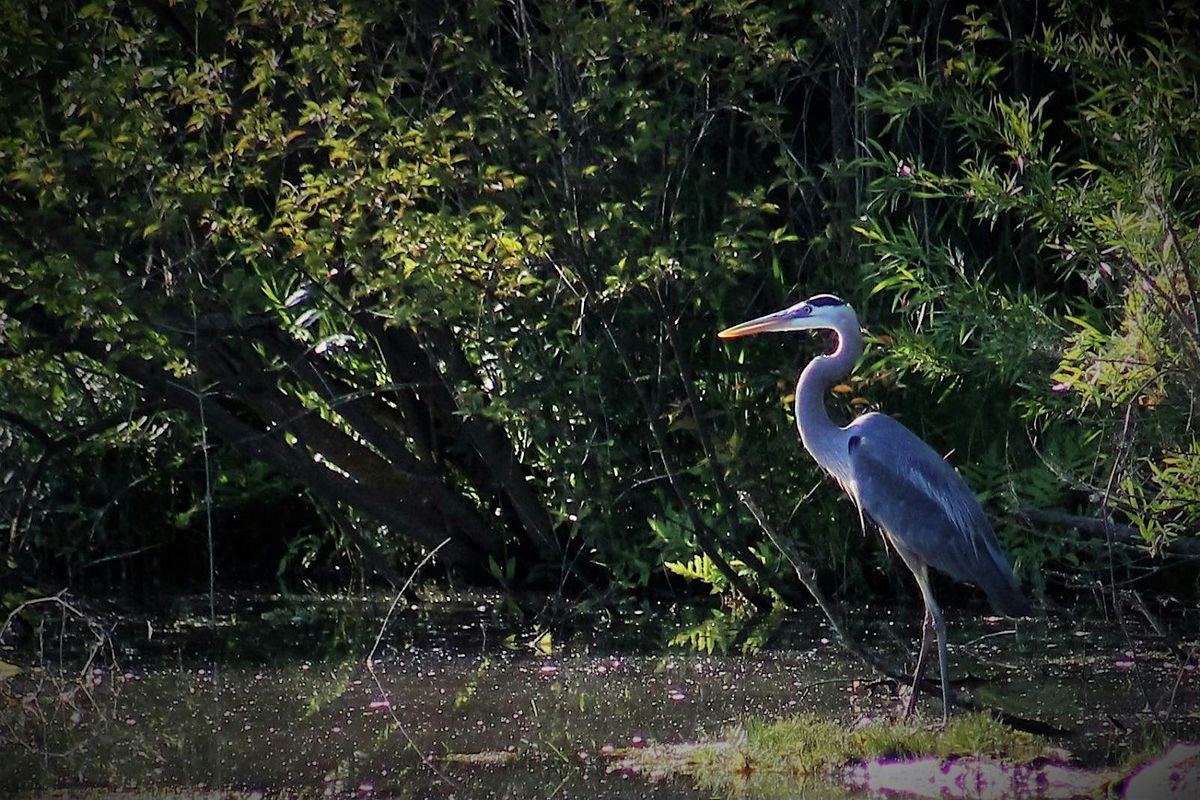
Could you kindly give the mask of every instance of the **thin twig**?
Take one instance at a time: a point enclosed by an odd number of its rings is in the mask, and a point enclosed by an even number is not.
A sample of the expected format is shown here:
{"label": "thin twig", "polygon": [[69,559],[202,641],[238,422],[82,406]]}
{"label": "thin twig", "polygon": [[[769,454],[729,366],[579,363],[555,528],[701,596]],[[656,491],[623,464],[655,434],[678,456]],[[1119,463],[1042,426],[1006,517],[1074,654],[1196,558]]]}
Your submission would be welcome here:
{"label": "thin twig", "polygon": [[[1172,220],[1165,207],[1165,198],[1158,193],[1155,203],[1171,240],[1179,262],[1179,266],[1187,288],[1192,312],[1192,326],[1188,331],[1200,354],[1200,300],[1188,261],[1188,252]],[[1181,319],[1186,322],[1186,317]]]}
{"label": "thin twig", "polygon": [[852,652],[870,663],[872,659],[864,657],[858,646],[844,629],[839,616],[819,588],[816,570],[799,556],[790,545],[779,538],[766,520],[765,516],[747,491],[738,491],[738,498],[749,510],[762,529],[792,567],[799,579],[826,617],[835,633],[845,646]]}
{"label": "thin twig", "polygon": [[[1117,443],[1117,450],[1101,501],[1102,508],[1109,508],[1116,478],[1124,458],[1132,449],[1130,430],[1133,418],[1134,400],[1140,393],[1140,389],[1126,405],[1120,436]],[[1112,524],[1106,517],[1106,538],[1108,546],[1108,558],[1110,589],[1114,617],[1130,651],[1134,652],[1136,647],[1127,626],[1115,575],[1116,571],[1114,553],[1115,537]],[[1164,721],[1157,713],[1156,706],[1145,683],[1139,675],[1135,674],[1133,681],[1160,728]]]}
{"label": "thin twig", "polygon": [[1016,635],[1017,629],[1009,629],[985,634],[961,645],[969,648],[988,640],[1004,636],[1011,636]]}
{"label": "thin twig", "polygon": [[1180,665],[1179,669],[1166,705],[1165,716],[1169,719],[1174,706],[1178,690],[1182,682],[1184,677],[1192,664],[1194,653],[1189,653],[1187,658],[1184,663]]}
{"label": "thin twig", "polygon": [[[101,645],[110,644],[109,648],[115,657],[115,651],[111,646],[107,632],[97,623],[68,601],[63,598],[68,589],[61,589],[57,594],[27,600],[16,606],[7,616],[4,623],[0,628],[0,637],[7,632],[14,619],[25,609],[38,605],[50,603],[58,605],[62,609],[69,612],[74,616],[83,621]],[[91,664],[91,657],[87,663]]]}
{"label": "thin twig", "polygon": [[396,713],[390,699],[390,695],[384,687],[375,669],[375,655],[388,626],[391,618],[401,599],[419,572],[452,538],[447,537],[427,554],[414,568],[403,585],[397,592],[385,616],[365,662],[368,671],[377,689],[386,703],[389,715],[409,746],[418,756],[422,764],[428,768],[441,780],[453,789],[460,789],[464,788],[437,768],[431,756],[427,755],[416,743],[406,729]]}

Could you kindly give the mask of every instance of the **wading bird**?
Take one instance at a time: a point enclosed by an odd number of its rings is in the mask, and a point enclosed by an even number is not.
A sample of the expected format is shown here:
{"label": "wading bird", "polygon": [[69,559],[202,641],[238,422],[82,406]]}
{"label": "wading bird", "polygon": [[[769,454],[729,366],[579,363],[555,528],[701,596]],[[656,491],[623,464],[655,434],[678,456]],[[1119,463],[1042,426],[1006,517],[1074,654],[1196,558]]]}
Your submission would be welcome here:
{"label": "wading bird", "polygon": [[906,719],[913,713],[931,636],[936,632],[943,699],[943,725],[949,718],[949,688],[945,621],[931,590],[928,573],[930,565],[960,581],[975,584],[985,592],[997,613],[1010,616],[1027,616],[1033,611],[1022,593],[979,502],[955,469],[905,426],[882,413],[867,413],[841,428],[830,419],[823,400],[830,387],[848,375],[862,352],[862,338],[856,313],[845,301],[824,293],[777,312],[733,326],[717,334],[724,339],[769,332],[828,329],[837,337],[833,352],[814,358],[801,373],[795,389],[795,415],[801,441],[814,460],[840,484],[857,506],[861,514],[877,526],[915,576],[924,601],[925,613],[912,693],[905,712]]}

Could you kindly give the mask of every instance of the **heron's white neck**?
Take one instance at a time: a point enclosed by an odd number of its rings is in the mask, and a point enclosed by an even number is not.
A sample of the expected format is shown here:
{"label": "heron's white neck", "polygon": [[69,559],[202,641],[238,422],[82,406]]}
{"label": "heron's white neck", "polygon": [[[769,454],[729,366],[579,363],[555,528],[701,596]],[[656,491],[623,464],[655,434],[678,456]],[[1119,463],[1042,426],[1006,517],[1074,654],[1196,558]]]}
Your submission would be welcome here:
{"label": "heron's white neck", "polygon": [[851,481],[845,430],[830,419],[824,401],[825,395],[831,387],[849,374],[862,352],[863,347],[861,334],[856,321],[851,324],[835,327],[837,346],[832,353],[814,358],[801,373],[795,389],[795,413],[798,430],[805,448],[809,451],[820,466],[829,472],[844,485],[849,485]]}

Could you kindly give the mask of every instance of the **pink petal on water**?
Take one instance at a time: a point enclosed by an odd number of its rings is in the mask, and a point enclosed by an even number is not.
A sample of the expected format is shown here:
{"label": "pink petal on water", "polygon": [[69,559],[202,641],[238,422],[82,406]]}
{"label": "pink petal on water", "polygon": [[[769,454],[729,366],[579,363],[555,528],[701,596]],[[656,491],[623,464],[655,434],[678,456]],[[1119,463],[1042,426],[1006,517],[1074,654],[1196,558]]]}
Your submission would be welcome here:
{"label": "pink petal on water", "polygon": [[548,664],[540,667],[540,674],[548,676],[557,674],[559,669],[557,665]]}
{"label": "pink petal on water", "polygon": [[391,710],[391,705],[389,701],[385,699],[371,701],[366,708],[370,712],[376,713]]}

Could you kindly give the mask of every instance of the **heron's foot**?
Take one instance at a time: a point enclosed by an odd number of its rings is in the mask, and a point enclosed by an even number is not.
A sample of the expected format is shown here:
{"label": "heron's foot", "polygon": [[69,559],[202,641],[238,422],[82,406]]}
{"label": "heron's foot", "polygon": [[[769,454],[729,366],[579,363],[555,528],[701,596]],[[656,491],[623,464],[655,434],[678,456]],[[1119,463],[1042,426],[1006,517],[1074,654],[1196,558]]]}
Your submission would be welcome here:
{"label": "heron's foot", "polygon": [[925,716],[910,709],[912,707],[906,707],[905,711],[894,724],[907,725],[911,725],[936,732],[942,732],[948,727],[950,719],[949,715],[944,713],[940,718],[932,719]]}
{"label": "heron's foot", "polygon": [[940,718],[932,718],[919,714],[910,715],[906,713],[899,721],[903,724],[913,724],[926,729],[936,732],[940,732],[946,729],[949,725],[950,717],[948,713],[944,713]]}
{"label": "heron's foot", "polygon": [[917,709],[921,694],[921,690],[909,684],[902,684],[897,686],[891,700],[889,717],[895,722],[901,724],[908,724],[922,719],[924,715]]}

